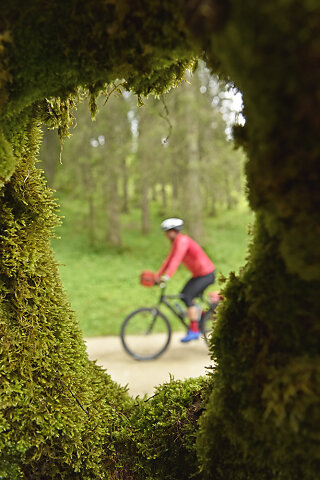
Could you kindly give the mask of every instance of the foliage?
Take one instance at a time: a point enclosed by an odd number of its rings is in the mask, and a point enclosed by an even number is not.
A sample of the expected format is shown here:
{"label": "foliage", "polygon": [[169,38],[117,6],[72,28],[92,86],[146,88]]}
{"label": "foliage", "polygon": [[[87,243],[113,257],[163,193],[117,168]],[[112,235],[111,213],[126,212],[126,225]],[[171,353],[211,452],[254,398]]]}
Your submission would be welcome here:
{"label": "foliage", "polygon": [[[94,122],[90,121],[87,102],[79,104],[73,118],[77,128],[71,138],[64,145],[61,166],[58,154],[58,137],[54,138],[46,132],[45,141],[40,150],[40,158],[51,187],[55,188],[65,204],[79,198],[78,222],[87,232],[91,246],[100,246],[108,242],[109,246],[121,247],[123,236],[120,223],[121,212],[129,213],[132,208],[139,206],[141,210],[141,231],[149,234],[151,226],[151,201],[158,203],[158,211],[163,216],[179,215],[183,217],[191,235],[204,243],[204,218],[208,214],[214,216],[221,209],[234,207],[244,198],[243,152],[235,149],[226,135],[228,126],[221,112],[227,91],[228,87],[211,75],[202,61],[200,66],[180,88],[159,99],[146,99],[143,107],[137,107],[136,100],[129,92],[113,87],[107,94],[96,99],[99,110]],[[192,136],[197,145],[192,166],[190,160]],[[198,205],[194,213],[191,204]]]}

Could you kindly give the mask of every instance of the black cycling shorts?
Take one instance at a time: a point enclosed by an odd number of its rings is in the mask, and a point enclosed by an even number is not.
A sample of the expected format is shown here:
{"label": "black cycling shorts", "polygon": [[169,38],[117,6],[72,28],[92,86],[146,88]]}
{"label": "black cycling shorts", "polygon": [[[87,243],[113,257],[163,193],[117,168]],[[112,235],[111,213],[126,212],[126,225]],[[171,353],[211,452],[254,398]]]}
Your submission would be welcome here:
{"label": "black cycling shorts", "polygon": [[212,273],[203,276],[195,277],[191,278],[186,284],[181,292],[182,297],[181,300],[185,303],[187,307],[193,306],[194,304],[193,299],[198,296],[202,294],[203,292],[209,285],[214,283],[215,277],[214,270]]}

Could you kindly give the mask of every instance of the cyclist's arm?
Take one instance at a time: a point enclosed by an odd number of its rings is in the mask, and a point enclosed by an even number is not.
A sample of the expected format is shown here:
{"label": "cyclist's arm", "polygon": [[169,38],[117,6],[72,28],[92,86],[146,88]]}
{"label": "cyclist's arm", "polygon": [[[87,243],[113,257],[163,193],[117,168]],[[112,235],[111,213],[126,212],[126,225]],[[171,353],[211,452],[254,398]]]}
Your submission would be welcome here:
{"label": "cyclist's arm", "polygon": [[171,255],[171,251],[170,253],[166,259],[165,259],[160,268],[157,272],[156,275],[157,277],[161,277],[162,275],[165,271],[169,263]]}
{"label": "cyclist's arm", "polygon": [[181,237],[181,238],[175,245],[171,255],[169,257],[168,263],[165,270],[166,275],[170,277],[174,274],[177,269],[182,261],[188,249],[188,238],[184,237]]}

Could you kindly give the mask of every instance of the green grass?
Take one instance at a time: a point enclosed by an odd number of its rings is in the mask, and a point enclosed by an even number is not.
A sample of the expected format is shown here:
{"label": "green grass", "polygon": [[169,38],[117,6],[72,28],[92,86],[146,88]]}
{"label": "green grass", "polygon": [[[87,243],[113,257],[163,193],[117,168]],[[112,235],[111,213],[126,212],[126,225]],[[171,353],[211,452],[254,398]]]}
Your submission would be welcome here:
{"label": "green grass", "polygon": [[[122,217],[123,235],[123,248],[119,251],[102,244],[94,249],[89,249],[87,237],[83,232],[76,213],[77,205],[62,207],[62,213],[66,218],[57,233],[62,239],[53,241],[53,247],[59,264],[60,274],[70,303],[75,312],[85,336],[118,335],[123,318],[133,310],[142,306],[153,306],[157,301],[159,291],[157,287],[146,288],[139,285],[139,273],[145,269],[157,270],[170,249],[168,241],[159,229],[160,218],[154,213],[151,233],[145,237],[139,233],[140,222],[139,211],[134,211]],[[219,274],[228,275],[230,271],[237,271],[244,263],[248,244],[247,225],[253,221],[253,216],[245,206],[237,210],[220,213],[220,217],[206,219],[206,239],[204,247],[216,266],[217,279],[213,289],[219,289]],[[167,289],[167,293],[178,293],[189,276],[189,272],[181,265],[174,276],[170,281]]]}

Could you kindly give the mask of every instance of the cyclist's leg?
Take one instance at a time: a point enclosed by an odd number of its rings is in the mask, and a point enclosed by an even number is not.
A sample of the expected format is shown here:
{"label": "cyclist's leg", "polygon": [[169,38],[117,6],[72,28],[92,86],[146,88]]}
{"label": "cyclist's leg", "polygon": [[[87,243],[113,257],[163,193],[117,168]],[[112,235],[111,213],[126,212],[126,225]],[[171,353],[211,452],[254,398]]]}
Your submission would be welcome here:
{"label": "cyclist's leg", "polygon": [[214,272],[207,275],[197,277],[193,277],[186,283],[181,292],[182,299],[188,308],[195,305],[194,298],[201,295],[206,288],[210,285],[214,283],[215,277]]}
{"label": "cyclist's leg", "polygon": [[186,284],[181,292],[183,300],[187,307],[187,314],[190,323],[189,330],[186,336],[181,340],[184,342],[194,339],[198,338],[200,336],[199,323],[199,312],[197,307],[194,302],[194,298],[200,295],[210,284],[214,283],[214,271],[212,273],[204,276],[196,277],[191,278]]}
{"label": "cyclist's leg", "polygon": [[197,285],[199,280],[196,278],[191,278],[184,287],[181,293],[182,295],[182,299],[186,305],[187,309],[187,315],[189,319],[190,325],[190,330],[194,332],[198,332],[198,309],[193,300],[195,296],[197,296],[199,289]]}

